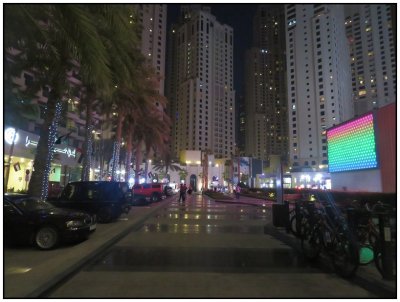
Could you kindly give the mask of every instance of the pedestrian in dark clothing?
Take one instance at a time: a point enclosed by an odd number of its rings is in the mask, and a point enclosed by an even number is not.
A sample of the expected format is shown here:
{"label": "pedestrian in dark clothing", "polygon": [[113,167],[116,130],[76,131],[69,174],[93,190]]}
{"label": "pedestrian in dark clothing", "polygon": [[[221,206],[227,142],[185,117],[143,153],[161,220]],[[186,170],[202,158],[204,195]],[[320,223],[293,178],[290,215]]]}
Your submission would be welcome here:
{"label": "pedestrian in dark clothing", "polygon": [[181,184],[180,186],[179,197],[179,201],[178,199],[179,203],[181,200],[184,201],[185,201],[186,195],[186,191],[187,189],[186,184]]}
{"label": "pedestrian in dark clothing", "polygon": [[239,199],[240,197],[240,195],[241,189],[239,185],[237,185],[236,188],[235,192],[236,196],[236,199]]}

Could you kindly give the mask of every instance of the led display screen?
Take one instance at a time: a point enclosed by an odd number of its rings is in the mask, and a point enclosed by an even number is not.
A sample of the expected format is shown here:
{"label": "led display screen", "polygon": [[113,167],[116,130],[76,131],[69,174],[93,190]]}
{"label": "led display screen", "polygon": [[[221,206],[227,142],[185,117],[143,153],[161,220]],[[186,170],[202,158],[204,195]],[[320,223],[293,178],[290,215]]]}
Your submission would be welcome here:
{"label": "led display screen", "polygon": [[375,143],[374,118],[372,113],[362,117],[331,129],[327,130],[328,158],[329,166],[329,172],[336,172],[356,170],[377,168],[378,164],[377,160],[376,147]]}

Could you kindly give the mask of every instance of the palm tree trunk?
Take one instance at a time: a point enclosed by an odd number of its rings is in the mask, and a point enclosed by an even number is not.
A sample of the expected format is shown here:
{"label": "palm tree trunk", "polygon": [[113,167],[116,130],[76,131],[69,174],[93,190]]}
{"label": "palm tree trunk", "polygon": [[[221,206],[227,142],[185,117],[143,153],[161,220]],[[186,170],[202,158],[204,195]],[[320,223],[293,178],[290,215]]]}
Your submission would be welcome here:
{"label": "palm tree trunk", "polygon": [[93,124],[92,120],[93,108],[93,100],[91,96],[89,96],[86,108],[86,128],[84,150],[83,167],[81,173],[81,180],[84,181],[88,181],[90,177],[91,159],[92,155],[93,143],[92,139],[93,135],[92,136]]}
{"label": "palm tree trunk", "polygon": [[169,183],[170,181],[170,177],[168,177],[169,167],[167,163],[166,168],[166,174],[165,172],[166,178],[168,178]]}
{"label": "palm tree trunk", "polygon": [[145,167],[144,176],[147,181],[148,173],[148,159],[146,154],[145,159]]}
{"label": "palm tree trunk", "polygon": [[131,125],[130,124],[129,131],[127,138],[127,146],[125,162],[125,176],[126,181],[129,181],[130,177],[132,154],[132,138],[133,126]]}
{"label": "palm tree trunk", "polygon": [[104,169],[104,141],[103,132],[103,128],[101,128],[101,135],[99,151],[99,155],[100,171],[100,180],[105,180],[103,179]]}
{"label": "palm tree trunk", "polygon": [[140,141],[137,146],[136,148],[135,157],[135,184],[137,184],[139,183],[139,179],[140,173],[139,175],[140,167],[140,166],[142,162],[142,155],[141,151],[142,141]]}
{"label": "palm tree trunk", "polygon": [[148,170],[149,166],[148,161],[150,153],[151,148],[150,150],[150,148],[146,148],[145,159],[145,173],[144,171],[145,178],[147,181],[148,174]]}
{"label": "palm tree trunk", "polygon": [[29,183],[28,194],[37,197],[41,197],[42,199],[46,199],[48,194],[48,184],[51,165],[56,135],[57,135],[57,128],[61,112],[61,103],[57,101],[59,98],[57,93],[53,90],[50,93],[48,101],[46,105],[46,113],[44,119],[44,123],[42,124],[41,133],[38,143],[35,156],[32,175]]}
{"label": "palm tree trunk", "polygon": [[115,181],[116,179],[116,174],[119,163],[120,151],[122,136],[122,125],[124,117],[123,114],[119,113],[118,117],[116,139],[114,143],[113,155],[112,162],[111,181]]}

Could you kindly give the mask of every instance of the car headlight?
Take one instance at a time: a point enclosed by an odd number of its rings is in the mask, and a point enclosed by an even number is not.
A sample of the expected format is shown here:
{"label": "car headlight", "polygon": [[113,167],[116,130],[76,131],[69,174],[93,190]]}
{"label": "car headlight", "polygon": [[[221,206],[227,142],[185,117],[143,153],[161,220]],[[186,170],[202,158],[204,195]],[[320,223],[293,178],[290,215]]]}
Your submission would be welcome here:
{"label": "car headlight", "polygon": [[75,228],[79,227],[84,226],[84,222],[82,221],[72,220],[74,221],[67,221],[66,223],[66,227],[69,228]]}

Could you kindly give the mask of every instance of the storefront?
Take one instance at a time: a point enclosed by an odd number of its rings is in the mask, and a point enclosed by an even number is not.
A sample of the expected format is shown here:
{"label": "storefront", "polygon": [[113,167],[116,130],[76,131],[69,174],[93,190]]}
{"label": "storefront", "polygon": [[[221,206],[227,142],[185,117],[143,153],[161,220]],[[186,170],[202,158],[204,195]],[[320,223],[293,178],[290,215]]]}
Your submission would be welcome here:
{"label": "storefront", "polygon": [[[7,191],[18,192],[23,192],[27,190],[32,173],[35,154],[39,138],[38,135],[21,130],[17,130],[12,127],[5,127],[4,138],[4,176],[5,182],[8,176]],[[71,179],[71,171],[80,170],[80,165],[77,163],[78,159],[76,149],[64,144],[59,144],[55,146],[54,155],[49,177],[49,182],[56,182],[63,185]],[[14,138],[14,145],[12,146],[13,136]]]}

